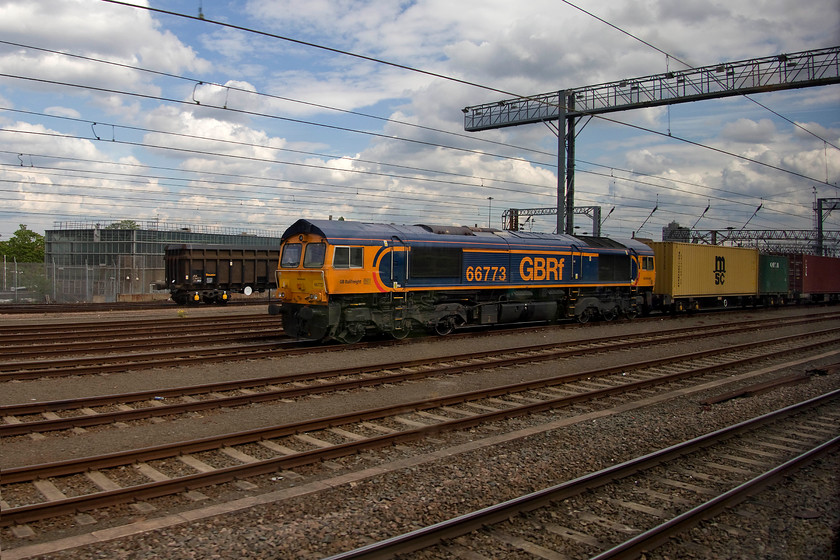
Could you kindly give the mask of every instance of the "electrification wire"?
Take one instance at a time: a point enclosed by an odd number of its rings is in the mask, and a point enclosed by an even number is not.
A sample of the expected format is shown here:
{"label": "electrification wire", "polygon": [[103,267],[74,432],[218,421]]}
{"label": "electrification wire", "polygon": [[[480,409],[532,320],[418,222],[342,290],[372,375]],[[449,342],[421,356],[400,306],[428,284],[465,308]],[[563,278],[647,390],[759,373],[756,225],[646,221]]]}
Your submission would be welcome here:
{"label": "electrification wire", "polygon": [[[636,179],[621,177],[617,176],[612,172],[609,176],[605,173],[599,173],[594,171],[584,170],[578,170],[582,173],[587,173],[592,175],[605,177],[615,179],[619,179],[627,182],[631,182],[642,185],[649,186],[662,189],[671,190],[683,193],[690,194],[696,194],[688,191],[665,185],[661,185]],[[305,182],[305,184],[312,185],[316,185],[329,187],[333,189],[339,188],[352,191],[355,187],[357,194],[360,187],[351,185],[347,186],[344,186],[332,184],[333,185],[327,185],[320,183]],[[744,202],[736,200],[733,200],[715,196],[714,199],[734,204],[739,204],[751,206],[754,204],[752,203]],[[687,183],[695,187],[704,188],[711,190],[723,190],[721,189],[716,189],[712,187],[706,187],[702,185],[694,183]],[[216,181],[211,181],[206,179],[202,179],[202,182],[210,184],[219,183]],[[475,197],[467,196],[464,198],[475,198],[476,200],[481,199],[483,203],[483,197]],[[41,154],[32,154],[38,157],[52,157]],[[535,194],[545,196],[551,196],[543,193],[530,193],[533,195]],[[226,174],[227,175],[234,176],[241,179],[243,177],[238,175]],[[528,194],[521,191],[511,191],[520,194]],[[494,189],[494,187],[490,187],[482,184],[485,188]],[[406,199],[405,195],[394,195]],[[633,173],[632,171],[626,170],[621,170],[629,173]],[[7,151],[5,152],[11,154],[16,152]],[[284,182],[289,182],[293,183],[296,181],[288,181],[284,180]],[[617,168],[608,168],[613,171]],[[742,193],[730,193],[733,194],[739,195]],[[177,170],[172,168],[166,168],[172,170]],[[106,172],[99,172],[95,172],[102,174]],[[154,176],[151,178],[162,178]],[[118,174],[121,175],[130,175],[128,174]],[[677,181],[669,181],[670,182],[679,182]],[[272,162],[274,160],[266,160]],[[106,162],[98,162],[101,163],[108,163]],[[220,155],[218,154],[211,154],[214,155]],[[655,176],[648,176],[651,177],[657,177]],[[130,176],[136,176],[135,174]],[[230,184],[229,182],[224,184]],[[289,188],[288,186],[283,188]],[[581,190],[580,192],[586,192]],[[590,194],[596,194],[595,192]],[[116,165],[121,165],[119,164],[113,164]],[[599,165],[597,164],[591,164],[594,165]],[[12,167],[17,167],[15,166],[9,166]],[[44,166],[39,166],[40,168]],[[241,184],[241,181],[238,183]]]}
{"label": "electrification wire", "polygon": [[[281,120],[303,124],[307,124],[331,129],[370,135],[391,140],[397,140],[435,147],[439,147],[486,156],[523,161],[537,165],[545,165],[540,163],[502,155],[492,154],[483,151],[435,144],[430,142],[403,138],[320,123],[316,123],[252,111],[209,105],[199,105],[206,107],[249,115]],[[708,145],[638,125],[596,115],[600,119],[671,139],[676,140],[735,158],[806,179],[806,180],[834,187],[831,183],[818,179],[787,169]],[[187,101],[141,93],[118,90],[38,78],[0,73],[0,77],[4,77],[103,92],[137,97],[191,106],[197,105]]]}
{"label": "electrification wire", "polygon": [[[375,189],[361,189],[356,186],[324,185],[309,182],[307,187],[299,187],[284,185],[263,185],[252,183],[217,181],[201,179],[201,184],[212,184],[214,188],[212,196],[218,198],[218,191],[237,193],[237,196],[221,196],[238,201],[247,200],[257,194],[264,194],[279,197],[291,196],[321,202],[335,201],[336,189],[346,190],[349,195],[355,190],[355,197],[389,200],[396,199],[402,204],[418,202],[426,206],[437,206],[448,208],[452,205],[436,196],[421,197],[419,192],[412,195],[394,194],[378,191],[372,193],[359,191],[371,191]],[[40,166],[25,168],[26,173],[36,173],[47,176],[80,179],[101,180],[121,177],[121,182],[149,185],[148,179],[194,182],[190,179],[179,179],[162,176],[138,176],[125,173],[90,171],[80,171],[72,174],[61,168],[49,168]],[[157,182],[154,187],[170,187],[182,190],[173,192],[171,196],[210,196],[197,185],[192,186],[188,185]],[[71,185],[64,183],[49,183],[57,187],[90,189],[95,191],[106,187],[91,185]],[[482,208],[486,199],[482,196],[463,196],[465,202],[472,198],[475,202],[473,207]],[[141,190],[123,187],[119,191],[130,193],[163,194],[147,189]],[[23,180],[0,179],[0,182],[9,182],[23,185],[28,184],[46,185],[47,184]],[[256,188],[245,192],[229,187],[241,187]],[[17,166],[9,164],[0,164],[12,171],[16,170]],[[94,173],[98,176],[83,175],[80,173]],[[312,188],[312,185],[331,188]],[[324,196],[317,196],[313,193],[324,193]],[[125,179],[126,175],[136,179]],[[277,192],[280,188],[285,192]]]}
{"label": "electrification wire", "polygon": [[188,106],[210,108],[251,116],[255,116],[329,129],[366,135],[383,139],[399,141],[438,148],[442,148],[485,156],[522,161],[539,165],[543,164],[516,157],[489,153],[484,151],[452,146],[448,146],[426,141],[406,138],[311,121],[241,109],[235,109],[224,106],[211,105],[154,95],[106,88],[39,78],[0,73],[0,77],[4,77],[53,85],[63,86],[105,93],[123,95]]}
{"label": "electrification wire", "polygon": [[275,100],[285,101],[306,106],[363,117],[399,125],[453,136],[528,152],[554,157],[556,154],[539,150],[484,138],[435,128],[385,117],[330,106],[247,89],[176,74],[149,69],[133,65],[100,59],[92,57],[8,41],[0,40],[0,44],[4,44],[98,63],[190,82],[197,85],[207,85]]}
{"label": "electrification wire", "polygon": [[517,97],[522,97],[507,91],[426,70],[415,68],[410,66],[334,48],[284,36],[277,34],[215,20],[148,6],[142,6],[118,0],[100,0],[104,2],[192,20],[249,33],[281,40],[288,42],[347,56],[421,74],[506,95]]}
{"label": "electrification wire", "polygon": [[[1,110],[88,124],[92,127],[100,125],[144,132],[218,142],[250,147],[254,147],[327,158],[340,158],[340,156],[282,148],[278,148],[258,144],[165,131],[103,122],[98,123],[90,120],[63,116],[59,116],[30,111],[0,107]],[[367,163],[377,165],[391,166],[416,171],[463,177],[480,180],[483,187],[485,181],[490,181],[534,187],[550,187],[546,185],[541,185],[494,178],[467,175],[435,170],[375,162],[370,160],[352,159],[353,162]],[[675,179],[662,179],[671,182],[739,196],[744,194],[692,182]],[[582,160],[576,160],[577,164],[583,163],[589,165],[650,177],[659,177],[656,176]],[[551,167],[557,166],[548,164],[541,164]],[[695,194],[688,191],[684,191],[690,194]]]}
{"label": "electrification wire", "polygon": [[[678,62],[688,68],[693,68],[694,66],[674,55],[625,30],[618,26],[578,6],[567,0],[560,0],[565,4],[584,13],[589,16],[626,35],[637,41]],[[754,99],[748,95],[744,94],[743,97],[807,133],[839,150],[839,147],[823,138],[799,124]]]}
{"label": "electrification wire", "polygon": [[[586,170],[579,170],[583,173],[589,173],[593,175],[626,181],[648,186],[681,192],[688,194],[697,194],[665,185],[660,185],[635,179],[621,177],[617,177],[612,171],[617,169],[628,173],[639,174],[628,170],[604,166],[590,162],[584,162],[588,164],[606,168],[612,170],[610,175]],[[730,194],[741,196],[743,193],[736,193],[702,185],[695,183],[690,183],[685,181],[673,180],[661,178],[663,180],[671,182],[687,184],[696,187],[716,191],[726,192]],[[315,183],[305,182],[305,184],[314,184],[322,186],[328,186],[334,188],[351,189],[355,188],[358,194],[359,187],[334,185],[326,185],[322,183]],[[721,197],[714,197],[715,199],[734,204],[753,205],[750,203],[728,199]],[[540,193],[531,193],[532,195],[549,196],[548,194]],[[38,157],[53,157],[40,154],[32,154]],[[212,184],[214,182],[204,179],[203,182]],[[238,178],[243,178],[239,175],[225,174],[227,175],[234,176]],[[490,187],[486,185],[481,186],[486,188],[493,189],[496,187]],[[522,195],[522,191],[512,191]],[[203,152],[212,155],[220,155],[207,152]],[[295,183],[295,181],[283,180],[287,182]],[[650,177],[658,177],[656,176],[641,174]],[[278,163],[273,160],[268,160],[269,162]],[[165,169],[180,171],[172,168]],[[483,203],[483,197],[472,197],[475,198],[481,198]],[[17,132],[27,133],[22,130]],[[5,153],[16,153],[8,151]],[[101,163],[111,163],[109,162],[98,162]],[[326,168],[332,171],[333,168]],[[162,149],[168,149],[166,146]],[[122,164],[113,164],[117,166]],[[82,121],[87,123],[88,121]],[[67,137],[62,135],[61,137]]]}
{"label": "electrification wire", "polygon": [[[319,157],[329,159],[343,159],[343,156],[276,147],[266,145],[227,139],[217,138],[132,126],[90,120],[59,115],[55,115],[5,107],[0,107],[0,111],[6,111],[87,124],[95,131],[95,126],[101,126],[141,132],[201,140],[254,148],[266,149],[281,152],[286,152],[301,155]],[[392,167],[421,172],[467,178],[483,181],[494,181],[517,185],[535,187],[544,187],[537,184],[464,174],[438,170],[352,158],[350,161],[380,166]],[[537,162],[529,162],[538,165],[547,165]],[[520,158],[514,158],[520,161],[525,161]],[[101,139],[97,136],[97,140]]]}
{"label": "electrification wire", "polygon": [[[177,12],[133,4],[119,0],[100,0],[104,2],[197,21],[273,38],[334,53],[361,59],[466,85],[522,99],[530,99],[529,96],[517,94],[492,87],[417,68],[343,50],[296,39],[264,31]],[[784,172],[799,176],[808,180],[831,186],[829,182],[816,179],[788,170],[710,146],[636,125],[627,123],[601,115],[592,115],[602,120],[631,127],[639,130],[678,140],[694,146],[708,149]],[[564,0],[569,6],[577,7]],[[652,47],[658,51],[663,52],[656,47]],[[647,44],[643,40],[635,38]]]}
{"label": "electrification wire", "polygon": [[105,142],[109,143],[171,151],[180,153],[225,158],[290,166],[309,169],[325,170],[334,173],[348,173],[366,176],[384,177],[392,179],[404,179],[412,181],[435,183],[449,185],[463,186],[518,193],[523,193],[519,190],[495,186],[481,185],[432,178],[341,168],[297,162],[276,160],[238,154],[228,154],[188,148],[159,145],[148,143],[114,139],[89,138],[84,136],[72,135],[49,132],[26,131],[4,128],[0,128],[0,132],[45,137]]}
{"label": "electrification wire", "polygon": [[[575,160],[576,164],[582,163],[610,170],[610,175],[576,167],[577,172],[601,176],[606,178],[634,182],[645,185],[673,190],[689,195],[700,196],[704,198],[711,198],[730,203],[754,207],[755,202],[734,199],[700,194],[686,189],[676,189],[663,185],[645,182],[638,179],[633,179],[626,177],[616,176],[613,172],[618,171],[638,176],[658,179],[668,182],[695,188],[700,188],[709,191],[733,195],[737,197],[756,200],[770,198],[789,194],[800,193],[801,189],[792,190],[785,193],[779,193],[771,195],[766,194],[761,197],[714,187],[694,182],[679,179],[667,178],[656,175],[648,174],[626,169],[599,164],[583,160]],[[810,207],[803,204],[796,204],[805,209]],[[792,203],[786,203],[788,207]]]}
{"label": "electrification wire", "polygon": [[[27,172],[34,171],[46,175],[78,178],[101,179],[101,177],[89,177],[81,176],[77,173],[84,173],[90,171],[74,170],[67,170],[63,168],[46,168],[42,166],[36,167],[27,167],[23,169]],[[163,179],[173,180],[173,177],[157,176],[135,175],[124,173],[93,171],[97,175],[125,176],[138,177],[138,179]],[[274,190],[276,187],[268,185],[242,184],[241,181],[234,183],[222,181],[209,181],[203,178],[202,183],[243,186],[266,188]],[[637,183],[654,187],[675,190],[673,187],[670,187],[628,178],[617,177],[613,174],[611,178],[633,183]],[[324,190],[323,192],[332,193],[324,197],[318,197],[308,196],[300,197],[299,193],[293,197],[297,196],[302,199],[296,203],[306,199],[318,201],[320,200],[331,201],[334,197],[334,191],[330,191]],[[99,187],[87,185],[70,185],[63,183],[52,183],[51,186],[81,188],[95,190]],[[206,196],[204,192],[178,193],[176,194],[187,196]],[[365,194],[364,197],[377,198],[391,198],[391,196],[379,194]],[[476,199],[476,203],[473,208],[481,208],[483,205],[483,197],[471,197]],[[292,188],[283,186],[284,189],[302,191],[311,195],[312,189]],[[243,200],[241,196],[231,197],[225,197],[214,194],[213,199],[222,198],[226,198],[241,201]],[[647,200],[633,197],[623,196],[618,196],[624,200],[638,200],[642,202],[650,202]],[[400,203],[404,204],[406,200],[419,201],[412,197],[399,196]],[[724,202],[748,205],[739,201],[734,201],[725,199],[718,197],[713,197]],[[38,183],[27,181],[16,181],[7,181],[22,184],[37,184],[42,185],[45,183]],[[241,193],[242,192],[234,189],[228,189],[217,187],[214,193],[218,190]],[[147,190],[139,191],[136,189],[130,189],[124,188],[120,191],[147,193]],[[0,164],[6,167],[11,171],[16,170],[18,166],[7,164]],[[352,190],[355,187],[349,186],[336,186],[339,188]],[[57,170],[62,172],[47,173],[44,169]],[[174,186],[160,183],[156,183],[155,187],[166,186]],[[429,202],[428,200],[418,200],[427,206]],[[679,207],[692,206],[682,202]],[[595,172],[587,172],[592,174],[606,176]],[[583,194],[589,192],[582,189],[579,192]],[[141,183],[140,180],[127,181],[130,182]],[[448,203],[440,202],[440,205],[448,206]],[[68,174],[67,171],[72,171],[77,174]],[[680,214],[676,211],[672,211],[671,214]],[[266,194],[272,194],[276,196],[277,193],[272,193],[266,192]],[[127,198],[126,200],[137,200],[134,198]],[[54,193],[38,193],[41,194],[56,194]],[[183,181],[188,179],[178,179],[176,180]],[[251,190],[247,194],[254,194]],[[223,174],[225,175],[238,176],[230,174]],[[587,193],[590,194],[597,195],[597,193]],[[31,190],[29,194],[34,194]]]}
{"label": "electrification wire", "polygon": [[[649,132],[655,132],[657,131],[652,131],[644,128],[642,127],[635,127],[644,130],[645,130]],[[731,154],[727,152],[723,151],[721,152],[723,153],[737,157],[739,157],[735,154]],[[775,168],[775,166],[768,166],[779,170],[787,172],[788,171],[780,168]],[[374,59],[367,57],[363,57],[376,62],[381,62],[376,59]],[[538,162],[530,162],[539,165],[547,165],[542,163]],[[433,73],[429,73],[427,74],[434,75],[445,78],[447,77],[443,76],[437,75]],[[395,66],[402,67],[407,69],[411,69],[409,67],[405,67],[401,65],[397,65]],[[225,86],[219,85],[219,87],[221,87],[230,89],[230,87],[229,86]],[[493,155],[491,154],[486,154],[483,152],[477,152],[483,155]],[[341,52],[345,54],[353,54],[351,53],[346,53],[343,51],[337,51],[336,49],[336,52]],[[500,91],[498,90],[494,90],[499,92],[502,93],[506,93],[507,95],[507,92]],[[699,146],[703,147],[707,147],[709,146],[701,145],[703,144],[698,144]],[[387,138],[392,139],[395,137],[386,136]],[[765,165],[767,165],[762,163],[764,162],[755,162],[757,163]],[[620,124],[625,124],[627,123],[623,123],[616,121]],[[471,85],[478,85],[476,84],[472,84],[468,82]],[[271,115],[264,115],[267,116],[271,117]],[[390,165],[388,164],[380,164],[383,165]],[[492,88],[487,88],[490,89],[494,89]],[[252,92],[247,92],[250,93],[254,93]],[[115,3],[117,2],[113,2],[111,3]],[[131,4],[127,4],[125,5],[129,5]],[[411,70],[415,70],[417,69],[413,69]],[[446,172],[442,172],[440,173],[444,173]],[[423,72],[426,73],[428,72]],[[520,97],[522,96],[517,96]],[[633,125],[628,125],[631,126]],[[504,145],[506,144],[501,144]]]}

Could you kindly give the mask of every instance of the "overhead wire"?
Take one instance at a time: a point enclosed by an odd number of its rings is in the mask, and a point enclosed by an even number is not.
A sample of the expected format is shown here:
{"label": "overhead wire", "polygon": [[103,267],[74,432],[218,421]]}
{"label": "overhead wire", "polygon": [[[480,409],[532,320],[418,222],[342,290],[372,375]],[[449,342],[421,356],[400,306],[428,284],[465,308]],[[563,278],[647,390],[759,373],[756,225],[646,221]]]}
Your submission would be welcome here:
{"label": "overhead wire", "polygon": [[[251,116],[257,116],[316,126],[348,132],[353,132],[392,140],[396,140],[435,147],[439,147],[486,156],[518,160],[539,165],[547,165],[539,162],[533,162],[514,157],[488,153],[483,151],[450,146],[444,146],[426,141],[410,139],[333,125],[308,121],[253,111],[204,104],[202,105],[180,99],[171,98],[136,92],[129,92],[108,88],[70,83],[31,77],[0,73],[0,77],[25,80],[115,94],[127,95],[182,105],[208,107],[221,110],[244,114]],[[803,178],[813,182],[834,186],[830,183],[804,174],[722,149],[639,125],[600,116],[604,120],[631,128],[672,139],[775,170]]]}
{"label": "overhead wire", "polygon": [[[634,34],[576,5],[568,0],[560,0],[565,4],[589,16],[622,33],[675,61],[683,65],[687,68],[692,68],[695,66],[641,38]],[[745,93],[742,97],[761,107],[798,128],[831,146],[836,149],[840,149],[838,146],[830,142],[799,124],[754,99]]]}
{"label": "overhead wire", "polygon": [[5,128],[0,128],[0,132],[29,135],[33,136],[106,142],[112,144],[116,144],[169,151],[192,155],[211,156],[239,160],[249,162],[257,162],[291,166],[303,168],[325,170],[332,172],[344,172],[366,176],[375,176],[408,180],[420,182],[428,182],[449,185],[456,185],[519,193],[523,192],[518,190],[496,186],[480,185],[427,177],[422,177],[336,167],[299,162],[284,161],[240,154],[230,154],[190,148],[159,145],[146,142],[140,142],[117,139],[108,139],[104,140],[100,138],[92,139],[86,136],[63,134],[54,132],[32,131],[27,131]]}
{"label": "overhead wire", "polygon": [[[367,57],[361,56],[361,58],[365,58],[374,62],[380,62],[394,66],[415,71],[420,71],[407,66],[401,65],[396,65],[392,63],[388,63],[387,61],[380,61],[371,57]],[[135,7],[138,8],[145,8],[124,2],[110,2],[112,3]],[[420,72],[442,78],[451,79],[451,78],[441,75],[435,73],[431,73],[423,71]],[[495,157],[503,157],[496,155],[492,154],[488,154],[482,151],[474,151],[479,154],[484,155]],[[326,48],[327,50],[331,50],[335,52],[339,52],[343,54],[349,54],[352,56],[356,56],[352,54],[345,51],[341,51],[336,49],[332,49]],[[497,90],[494,88],[485,88],[486,89],[490,89],[494,91],[508,95],[515,95],[501,90]],[[542,162],[529,162],[534,164],[548,167],[552,167],[551,164],[547,164]],[[479,87],[485,87],[471,82],[462,81],[460,82]],[[264,116],[272,118],[279,118],[274,115],[269,115],[254,113],[260,116]],[[383,118],[367,115],[365,115],[360,113],[350,112],[352,114],[357,114],[363,116],[367,116],[373,118]],[[401,138],[385,135],[381,135],[384,137],[390,139],[399,139]],[[656,132],[646,128],[642,127],[634,127],[650,132]],[[292,40],[294,43],[299,41],[283,37],[277,36],[278,38],[282,38],[285,40]],[[161,12],[168,13],[175,15],[181,15],[174,12],[169,12],[165,10]],[[228,88],[231,86],[226,86],[218,84],[212,84],[219,87]],[[789,172],[790,171],[772,166],[768,167],[773,167],[781,171]],[[304,44],[317,47],[319,45],[316,45],[304,42],[300,44]],[[231,109],[208,105],[218,109],[222,109],[231,110]],[[508,147],[516,148],[515,146],[511,146],[503,143],[498,144]],[[392,165],[390,164],[380,163],[376,162],[368,162],[381,165]],[[127,95],[133,95],[133,92],[117,92],[120,93],[124,93]],[[729,155],[736,155],[720,150],[723,153]],[[306,121],[300,121],[304,124],[313,124]],[[183,100],[170,100],[175,102],[183,102]],[[698,143],[697,145],[708,148],[709,147]],[[761,162],[757,161],[754,163],[758,163],[764,165],[768,165]],[[810,180],[814,180],[815,179],[800,175]],[[260,33],[258,31],[254,30],[250,30],[248,31]],[[171,101],[164,98],[159,99],[165,101]],[[614,121],[620,124],[626,124],[619,121]],[[72,84],[76,87],[87,87],[85,86],[79,86]],[[255,93],[246,90],[248,94],[249,93]],[[365,133],[364,131],[353,131],[356,132],[360,132]],[[336,170],[332,168],[328,168],[332,171]],[[185,102],[187,105],[193,105],[189,103]],[[445,131],[435,131],[449,133]],[[487,185],[482,184],[483,188]],[[542,153],[547,154],[547,152],[539,152]],[[267,35],[274,36],[273,34],[269,34]],[[243,30],[247,30],[247,28],[243,28]],[[455,79],[456,82],[460,80]],[[384,120],[391,120],[389,119],[382,119]],[[397,121],[390,121],[393,122],[399,122]],[[516,97],[522,97],[521,95]],[[632,124],[627,126],[633,126]],[[206,82],[201,82],[204,83],[210,83]],[[398,123],[401,124],[406,124],[404,123]],[[522,159],[520,158],[514,158],[517,159]],[[556,167],[556,163],[555,165],[552,166]],[[439,172],[442,173],[447,173],[445,172]],[[665,180],[670,180],[668,179],[662,179]],[[154,11],[159,11],[158,9]],[[138,95],[143,95],[142,93]],[[430,130],[435,130],[434,128]],[[285,98],[282,99],[286,100]],[[104,1],[110,1],[106,0]]]}
{"label": "overhead wire", "polygon": [[161,76],[189,82],[195,84],[212,86],[266,98],[283,101],[315,108],[362,117],[426,131],[449,135],[483,143],[491,144],[553,157],[557,154],[531,148],[498,141],[473,135],[469,135],[453,131],[445,130],[363,112],[345,109],[336,107],[248,89],[240,87],[172,73],[155,70],[133,65],[87,56],[14,42],[0,39],[0,43],[21,48],[35,50],[61,56],[73,58]]}
{"label": "overhead wire", "polygon": [[[273,38],[330,52],[373,62],[470,86],[522,99],[530,99],[530,96],[514,93],[489,86],[381,59],[330,47],[277,34],[242,26],[178,12],[134,4],[120,0],[100,0],[104,2],[192,20]],[[724,150],[662,132],[617,120],[603,115],[592,115],[598,119],[656,134],[687,143],[694,146],[709,149],[733,157],[768,167],[780,171],[793,174],[809,180],[824,183],[824,181],[806,176],[802,174]],[[576,8],[578,8],[566,0],[562,1]],[[646,44],[650,45],[641,39],[634,37]],[[663,52],[656,47],[652,47],[658,51]]]}
{"label": "overhead wire", "polygon": [[[346,158],[340,155],[320,153],[294,149],[221,138],[216,138],[176,132],[90,120],[60,115],[55,115],[0,106],[0,111],[17,112],[47,118],[52,118],[88,124],[92,127],[101,126],[140,132],[200,140],[253,148],[257,148],[308,156],[312,156],[330,159],[347,159],[354,162],[382,166],[399,168],[407,170],[466,178],[482,181],[491,181],[531,187],[545,187],[545,185],[480,176],[470,175],[441,170],[435,170],[392,163],[387,163],[357,158]],[[537,165],[547,165],[539,162],[528,162]],[[519,158],[510,158],[519,161],[526,161]],[[97,135],[96,139],[101,140]]]}

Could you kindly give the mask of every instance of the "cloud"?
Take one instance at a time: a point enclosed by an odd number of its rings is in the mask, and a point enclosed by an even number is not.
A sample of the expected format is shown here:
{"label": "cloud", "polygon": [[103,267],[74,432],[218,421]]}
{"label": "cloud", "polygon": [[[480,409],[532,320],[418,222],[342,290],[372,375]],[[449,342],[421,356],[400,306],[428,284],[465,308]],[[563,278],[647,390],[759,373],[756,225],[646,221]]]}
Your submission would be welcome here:
{"label": "cloud", "polygon": [[757,122],[751,119],[741,118],[734,122],[728,123],[724,126],[720,134],[723,139],[740,143],[760,144],[772,142],[777,132],[775,125],[770,119],[762,119]]}

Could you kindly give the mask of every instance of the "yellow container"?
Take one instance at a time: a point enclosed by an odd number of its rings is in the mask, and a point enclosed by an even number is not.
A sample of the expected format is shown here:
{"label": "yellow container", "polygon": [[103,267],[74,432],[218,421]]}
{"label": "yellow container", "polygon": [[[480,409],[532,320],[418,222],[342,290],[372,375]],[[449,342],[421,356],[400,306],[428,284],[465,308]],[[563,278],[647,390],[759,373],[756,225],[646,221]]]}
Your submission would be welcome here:
{"label": "yellow container", "polygon": [[655,253],[656,265],[655,293],[668,295],[673,298],[756,295],[758,291],[758,250],[753,248],[743,248],[670,242],[649,242]]}

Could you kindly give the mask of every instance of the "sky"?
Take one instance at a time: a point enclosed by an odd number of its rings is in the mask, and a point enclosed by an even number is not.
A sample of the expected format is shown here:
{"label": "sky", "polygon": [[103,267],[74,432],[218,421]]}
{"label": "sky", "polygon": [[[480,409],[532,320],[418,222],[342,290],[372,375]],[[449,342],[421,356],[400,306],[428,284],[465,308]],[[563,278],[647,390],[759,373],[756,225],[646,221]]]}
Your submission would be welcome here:
{"label": "sky", "polygon": [[[840,45],[840,7],[835,0],[811,0],[806,10],[795,0],[539,0],[513,1],[371,0],[127,0],[123,5],[100,0],[0,0],[0,241],[13,236],[21,224],[38,233],[74,222],[109,224],[125,220],[193,228],[210,227],[278,235],[299,218],[356,220],[381,223],[502,226],[502,213],[509,208],[545,208],[557,205],[557,132],[545,123],[466,133],[462,108],[511,98],[501,91],[526,96],[683,69]],[[660,239],[662,227],[672,222],[699,229],[813,229],[816,198],[840,198],[840,84],[613,113],[577,126],[575,205],[602,207],[602,235]],[[553,232],[557,217],[540,216],[527,223],[528,230]],[[840,230],[840,210],[829,215],[825,229]],[[592,232],[590,219],[577,216],[578,233]]]}

